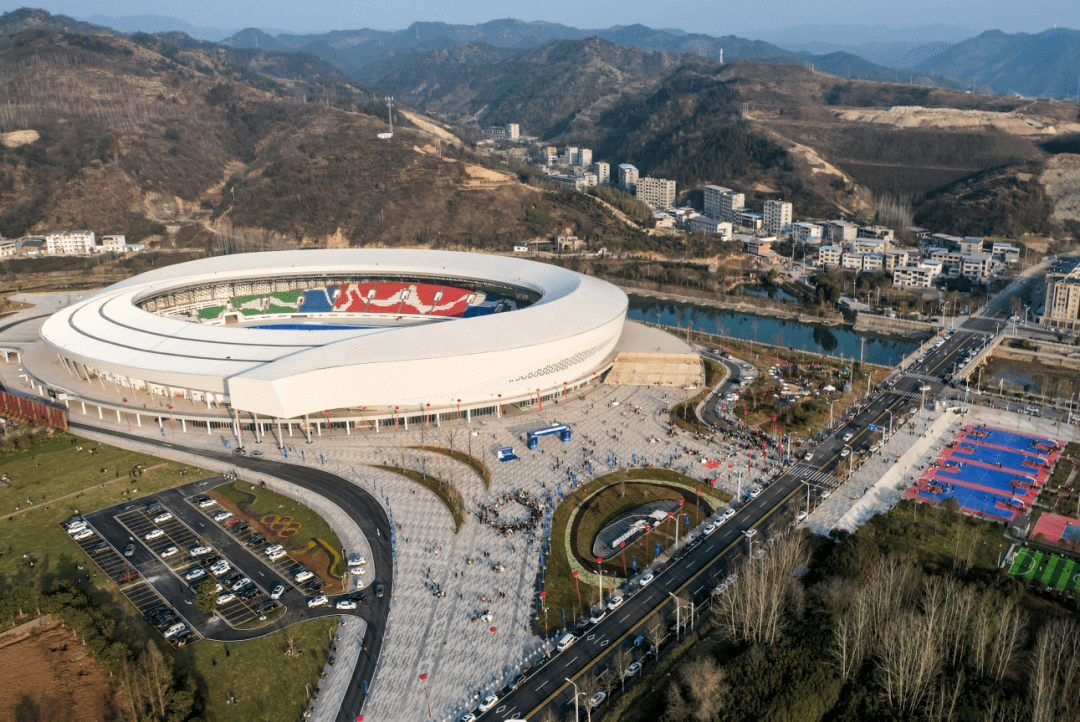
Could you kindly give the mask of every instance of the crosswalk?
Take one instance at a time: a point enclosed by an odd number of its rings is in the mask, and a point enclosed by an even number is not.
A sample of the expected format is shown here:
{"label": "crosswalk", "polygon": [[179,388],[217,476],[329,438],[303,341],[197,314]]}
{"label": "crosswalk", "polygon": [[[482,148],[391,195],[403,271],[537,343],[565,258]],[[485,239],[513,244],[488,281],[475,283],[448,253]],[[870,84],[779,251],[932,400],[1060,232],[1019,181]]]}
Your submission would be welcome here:
{"label": "crosswalk", "polygon": [[805,479],[815,483],[829,484],[834,486],[838,483],[838,479],[832,475],[804,464],[797,464],[793,470],[801,479]]}
{"label": "crosswalk", "polygon": [[940,377],[934,375],[917,372],[906,371],[901,375],[911,377],[924,381],[936,381],[940,382]]}

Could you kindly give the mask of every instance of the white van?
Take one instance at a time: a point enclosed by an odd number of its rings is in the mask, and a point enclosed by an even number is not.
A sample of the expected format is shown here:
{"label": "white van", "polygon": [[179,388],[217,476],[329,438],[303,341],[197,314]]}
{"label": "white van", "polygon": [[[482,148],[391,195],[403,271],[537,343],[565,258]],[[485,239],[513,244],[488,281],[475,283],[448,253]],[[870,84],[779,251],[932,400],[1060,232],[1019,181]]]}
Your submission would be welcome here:
{"label": "white van", "polygon": [[294,581],[298,583],[306,582],[314,577],[314,574],[310,571],[305,569],[299,572],[294,575]]}
{"label": "white van", "polygon": [[170,639],[175,636],[181,633],[187,629],[186,625],[182,623],[177,623],[168,628],[164,633],[165,639]]}
{"label": "white van", "polygon": [[568,633],[560,639],[557,645],[557,651],[562,652],[569,648],[576,640],[576,637],[572,634]]}

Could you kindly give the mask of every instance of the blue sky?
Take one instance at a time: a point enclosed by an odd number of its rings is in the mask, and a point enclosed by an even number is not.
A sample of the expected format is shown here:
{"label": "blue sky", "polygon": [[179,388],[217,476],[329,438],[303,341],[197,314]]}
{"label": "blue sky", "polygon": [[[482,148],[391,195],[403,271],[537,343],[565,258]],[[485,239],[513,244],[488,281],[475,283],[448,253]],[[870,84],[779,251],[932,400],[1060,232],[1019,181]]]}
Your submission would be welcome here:
{"label": "blue sky", "polygon": [[[1010,32],[1037,32],[1056,25],[1080,27],[1080,11],[1075,0],[1036,0],[1019,4],[1013,0],[893,0],[889,2],[867,2],[863,0],[774,0],[768,3],[725,0],[684,0],[678,3],[664,3],[653,0],[547,0],[540,3],[508,3],[495,0],[301,0],[184,0],[0,0],[0,11],[30,6],[75,16],[155,14],[178,18],[197,26],[222,28],[263,27],[303,32],[368,27],[399,30],[418,20],[471,24],[504,17],[557,22],[587,28],[640,23],[654,27],[671,27],[713,35],[736,34],[747,37],[766,34],[769,30],[805,24],[883,25],[902,28],[936,24],[969,27],[979,31],[994,28]],[[831,42],[858,42],[857,38],[827,38]]]}

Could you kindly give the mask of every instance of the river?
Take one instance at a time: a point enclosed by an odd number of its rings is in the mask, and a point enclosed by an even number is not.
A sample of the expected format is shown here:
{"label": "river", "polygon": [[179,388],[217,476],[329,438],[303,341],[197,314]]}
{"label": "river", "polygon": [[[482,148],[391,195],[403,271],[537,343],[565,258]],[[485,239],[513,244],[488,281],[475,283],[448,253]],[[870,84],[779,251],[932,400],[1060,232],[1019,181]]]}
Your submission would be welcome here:
{"label": "river", "polygon": [[844,326],[830,327],[689,304],[631,296],[628,318],[635,320],[681,328],[691,325],[691,330],[724,335],[740,339],[766,343],[798,350],[818,352],[839,358],[859,359],[865,341],[865,362],[887,366],[895,366],[917,348],[918,344],[904,341],[891,341],[858,334]]}

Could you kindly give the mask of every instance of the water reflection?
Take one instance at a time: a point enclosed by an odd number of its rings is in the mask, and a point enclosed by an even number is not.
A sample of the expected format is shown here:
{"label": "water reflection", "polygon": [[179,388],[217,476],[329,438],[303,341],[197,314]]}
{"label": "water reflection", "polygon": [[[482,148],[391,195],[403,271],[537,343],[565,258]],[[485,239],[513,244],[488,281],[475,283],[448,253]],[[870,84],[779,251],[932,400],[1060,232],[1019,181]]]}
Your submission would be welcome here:
{"label": "water reflection", "polygon": [[691,326],[692,330],[720,334],[740,339],[756,341],[800,350],[817,352],[849,359],[859,359],[864,340],[866,362],[895,367],[916,348],[917,344],[898,341],[888,341],[860,335],[845,327],[829,327],[754,315],[721,309],[698,307],[680,303],[632,297],[628,314],[630,319],[683,328]]}

